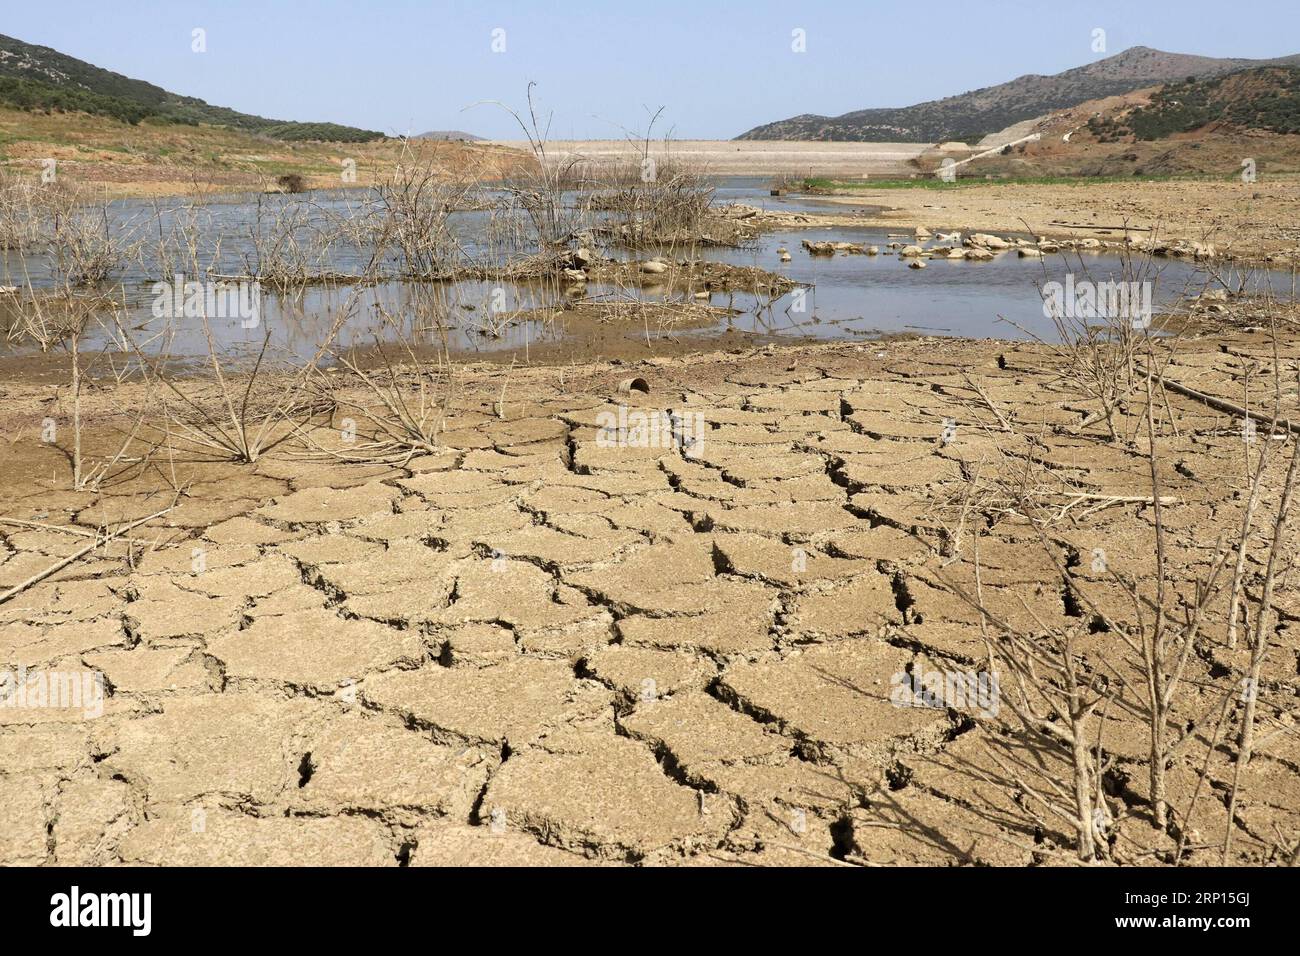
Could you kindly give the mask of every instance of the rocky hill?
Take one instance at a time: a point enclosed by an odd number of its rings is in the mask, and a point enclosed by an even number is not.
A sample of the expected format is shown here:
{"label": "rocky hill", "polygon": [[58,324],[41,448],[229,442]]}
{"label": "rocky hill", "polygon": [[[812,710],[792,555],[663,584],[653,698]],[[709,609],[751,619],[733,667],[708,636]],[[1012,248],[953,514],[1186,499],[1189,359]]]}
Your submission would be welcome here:
{"label": "rocky hill", "polygon": [[307,123],[270,119],[206,103],[200,99],[179,95],[142,80],[133,79],[45,47],[0,35],[0,105],[27,111],[56,112],[81,112],[136,124],[147,119],[186,125],[207,124],[288,141],[368,142],[385,138],[383,133],[329,123]]}
{"label": "rocky hill", "polygon": [[1098,116],[1089,121],[1089,130],[1102,142],[1117,141],[1130,136],[1138,140],[1154,140],[1201,129],[1212,124],[1226,124],[1241,130],[1261,130],[1274,133],[1300,134],[1300,67],[1269,67],[1244,71],[1207,80],[1190,79],[1167,84],[1152,93],[1149,103],[1115,117]]}
{"label": "rocky hill", "polygon": [[970,142],[1014,124],[1088,101],[1173,81],[1214,77],[1261,66],[1300,66],[1300,54],[1271,60],[1208,57],[1164,52],[1145,47],[1134,47],[1102,60],[1049,76],[1029,74],[999,85],[909,107],[859,110],[834,117],[806,114],[758,127],[743,134],[737,139],[766,140],[832,140],[878,142],[935,142],[958,140]]}
{"label": "rocky hill", "polygon": [[[1245,162],[1257,177],[1300,171],[1300,67],[1261,67],[1203,80],[1186,79],[1084,103],[1040,117],[1025,131],[1037,136],[981,158],[958,170],[962,177],[1115,176],[1206,176],[1231,180],[1242,176]],[[917,167],[933,171],[938,161]]]}

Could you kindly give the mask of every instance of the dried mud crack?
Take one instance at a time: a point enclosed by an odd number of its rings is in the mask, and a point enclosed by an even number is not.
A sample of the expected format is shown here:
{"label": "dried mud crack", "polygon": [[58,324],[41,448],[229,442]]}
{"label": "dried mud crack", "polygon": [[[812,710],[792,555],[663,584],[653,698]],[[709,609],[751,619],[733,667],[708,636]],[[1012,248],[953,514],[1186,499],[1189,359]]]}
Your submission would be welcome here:
{"label": "dried mud crack", "polygon": [[[0,705],[0,864],[37,864],[794,864],[1038,865],[1061,860],[1074,840],[1067,823],[1034,803],[1067,775],[1061,759],[1000,715],[960,706],[898,706],[899,682],[988,666],[980,613],[963,595],[978,588],[985,613],[1027,628],[1082,628],[1087,651],[1122,665],[1109,625],[1139,613],[1099,572],[1096,554],[1132,581],[1152,573],[1154,525],[1141,444],[1108,441],[1089,401],[1054,372],[1046,348],[959,341],[823,346],[689,357],[668,370],[646,363],[651,393],[618,394],[625,367],[514,368],[504,404],[496,374],[466,375],[440,433],[440,450],[392,465],[272,455],[253,467],[175,457],[179,498],[170,512],[0,604],[0,669],[28,674],[102,673],[102,711]],[[81,493],[49,482],[58,451],[20,434],[0,491],[0,535],[0,591],[83,545],[74,532],[150,514],[173,491],[149,468]],[[1160,465],[1175,592],[1186,607],[1219,539],[1242,520],[1240,424],[1192,399],[1170,393],[1169,457]],[[1278,834],[1300,830],[1300,745],[1289,724],[1300,684],[1300,608],[1288,578],[1274,596],[1278,624],[1258,692],[1272,727],[1258,744],[1233,846],[1241,864],[1274,860]],[[1206,795],[1162,830],[1148,818],[1142,714],[1119,704],[1104,716],[1110,845],[1140,862],[1217,859],[1214,830],[1235,771],[1226,748],[1210,747]],[[1006,507],[970,500],[971,477],[995,468],[1028,474],[1066,515],[1041,540]],[[1240,356],[1272,361],[1261,341],[1243,336],[1231,345],[1186,344],[1171,366],[1198,389],[1231,399],[1241,391]],[[1184,662],[1189,678],[1174,721],[1204,737],[1214,726],[1196,723],[1246,653],[1200,643]],[[609,441],[599,416],[619,408],[700,416],[697,443]],[[1176,754],[1167,769],[1173,806],[1182,808],[1200,769]],[[44,406],[41,391],[8,389],[10,433]],[[127,406],[137,396],[128,384],[91,400]],[[1300,342],[1282,341],[1278,356],[1294,368]],[[1052,554],[1087,593],[1062,584]],[[1247,564],[1246,589],[1258,588],[1258,566]]]}

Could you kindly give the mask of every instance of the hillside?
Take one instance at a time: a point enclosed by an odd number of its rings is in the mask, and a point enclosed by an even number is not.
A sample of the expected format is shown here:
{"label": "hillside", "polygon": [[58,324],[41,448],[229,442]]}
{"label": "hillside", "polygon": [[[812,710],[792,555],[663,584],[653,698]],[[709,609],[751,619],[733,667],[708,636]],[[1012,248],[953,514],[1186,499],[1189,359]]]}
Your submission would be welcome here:
{"label": "hillside", "polygon": [[308,123],[270,119],[206,103],[200,99],[178,95],[155,85],[106,70],[47,47],[34,45],[0,34],[0,105],[31,112],[78,112],[107,117],[132,125],[148,120],[187,125],[207,124],[287,141],[368,142],[385,138],[383,133],[329,123]]}
{"label": "hillside", "polygon": [[1267,60],[1225,59],[1163,52],[1145,47],[1134,47],[1108,58],[1051,76],[1027,75],[999,85],[909,107],[859,110],[834,117],[807,114],[761,126],[742,134],[738,139],[942,142],[952,140],[972,142],[1011,125],[1085,102],[1173,81],[1220,76],[1244,69],[1274,65],[1300,65],[1300,55]]}
{"label": "hillside", "polygon": [[1148,104],[1113,118],[1097,117],[1090,121],[1089,130],[1103,142],[1132,137],[1138,140],[1157,140],[1178,133],[1193,131],[1214,123],[1227,124],[1240,129],[1255,129],[1278,133],[1300,133],[1300,67],[1271,67],[1246,71],[1208,80],[1187,80],[1168,84],[1153,93]]}
{"label": "hillside", "polygon": [[[1241,176],[1243,160],[1249,157],[1258,176],[1300,172],[1300,67],[1261,67],[1206,80],[1184,80],[1084,103],[1043,116],[1026,131],[1039,135],[1038,141],[1023,143],[962,168],[962,177],[1107,176],[1208,176],[1231,179]],[[917,167],[932,171],[935,162]]]}
{"label": "hillside", "polygon": [[[293,172],[303,177],[309,188],[366,187],[384,180],[398,163],[431,162],[440,176],[447,179],[493,181],[533,166],[531,154],[496,144],[422,141],[407,146],[395,139],[347,144],[269,139],[263,135],[205,124],[196,126],[146,121],[132,127],[112,118],[81,113],[31,113],[0,107],[0,178],[12,176],[37,180],[48,160],[55,160],[59,182],[84,185],[114,196],[144,196],[276,189],[277,178]],[[355,171],[355,179],[345,183],[342,174],[345,168]]]}

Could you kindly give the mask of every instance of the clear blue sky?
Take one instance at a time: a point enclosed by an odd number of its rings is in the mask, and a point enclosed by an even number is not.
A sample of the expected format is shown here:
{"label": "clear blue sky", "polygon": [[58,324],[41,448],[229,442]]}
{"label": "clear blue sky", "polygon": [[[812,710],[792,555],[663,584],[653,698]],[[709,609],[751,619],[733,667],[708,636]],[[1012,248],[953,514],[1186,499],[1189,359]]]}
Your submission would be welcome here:
{"label": "clear blue sky", "polygon": [[[454,128],[494,137],[518,137],[512,120],[495,106],[461,110],[481,100],[499,100],[522,107],[527,82],[537,81],[539,103],[554,116],[552,138],[620,138],[621,128],[644,129],[649,109],[665,107],[663,126],[681,138],[729,138],[753,126],[806,111],[831,115],[872,106],[901,106],[995,84],[1025,73],[1054,73],[1102,57],[1092,50],[1094,28],[1105,29],[1109,54],[1134,45],[1215,56],[1272,57],[1300,52],[1300,0],[1142,2],[1009,0],[907,3],[896,0],[656,0],[516,0],[357,0],[172,0],[146,3],[139,0],[5,0],[0,31],[218,105],[285,120],[328,120],[395,133]],[[207,53],[191,52],[191,30],[206,29]],[[806,53],[792,52],[792,30],[806,31]],[[504,30],[505,52],[491,51],[495,29]]]}

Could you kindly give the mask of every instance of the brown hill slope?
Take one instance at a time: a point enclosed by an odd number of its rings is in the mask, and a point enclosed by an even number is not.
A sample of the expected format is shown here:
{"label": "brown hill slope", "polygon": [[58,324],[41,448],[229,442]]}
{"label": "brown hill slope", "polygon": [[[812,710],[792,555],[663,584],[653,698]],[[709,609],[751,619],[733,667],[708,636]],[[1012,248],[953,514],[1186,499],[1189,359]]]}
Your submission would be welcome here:
{"label": "brown hill slope", "polygon": [[742,134],[739,139],[830,140],[938,142],[948,140],[972,141],[1013,124],[1088,101],[1189,77],[1212,77],[1258,66],[1300,64],[1300,54],[1271,60],[1216,58],[1164,52],[1145,47],[1134,47],[1113,56],[1051,76],[1029,74],[1002,84],[908,107],[860,110],[833,117],[807,114],[761,126]]}
{"label": "brown hill slope", "polygon": [[[403,157],[403,145],[397,140],[362,143],[285,142],[238,130],[205,125],[191,126],[146,120],[132,127],[112,118],[81,113],[30,113],[0,107],[0,174],[37,178],[48,160],[55,160],[58,180],[103,188],[111,195],[159,195],[214,191],[264,190],[273,187],[278,177],[295,172],[312,188],[370,185],[382,180]],[[409,149],[421,160],[429,160],[446,178],[494,180],[534,165],[531,154],[504,146],[481,143],[417,141]],[[344,170],[355,170],[355,180],[345,183]]]}
{"label": "brown hill slope", "polygon": [[326,122],[307,123],[270,119],[206,103],[201,99],[176,94],[148,82],[123,76],[47,47],[32,44],[0,34],[0,105],[21,110],[79,112],[111,117],[133,125],[147,119],[186,125],[215,125],[289,141],[371,142],[384,139],[383,133]]}
{"label": "brown hill slope", "polygon": [[1041,139],[1012,147],[999,155],[975,161],[961,171],[963,175],[1029,176],[1052,175],[1203,175],[1229,177],[1242,175],[1247,160],[1255,176],[1300,171],[1300,67],[1262,67],[1206,80],[1185,80],[1088,102],[1044,116],[1033,128]]}

